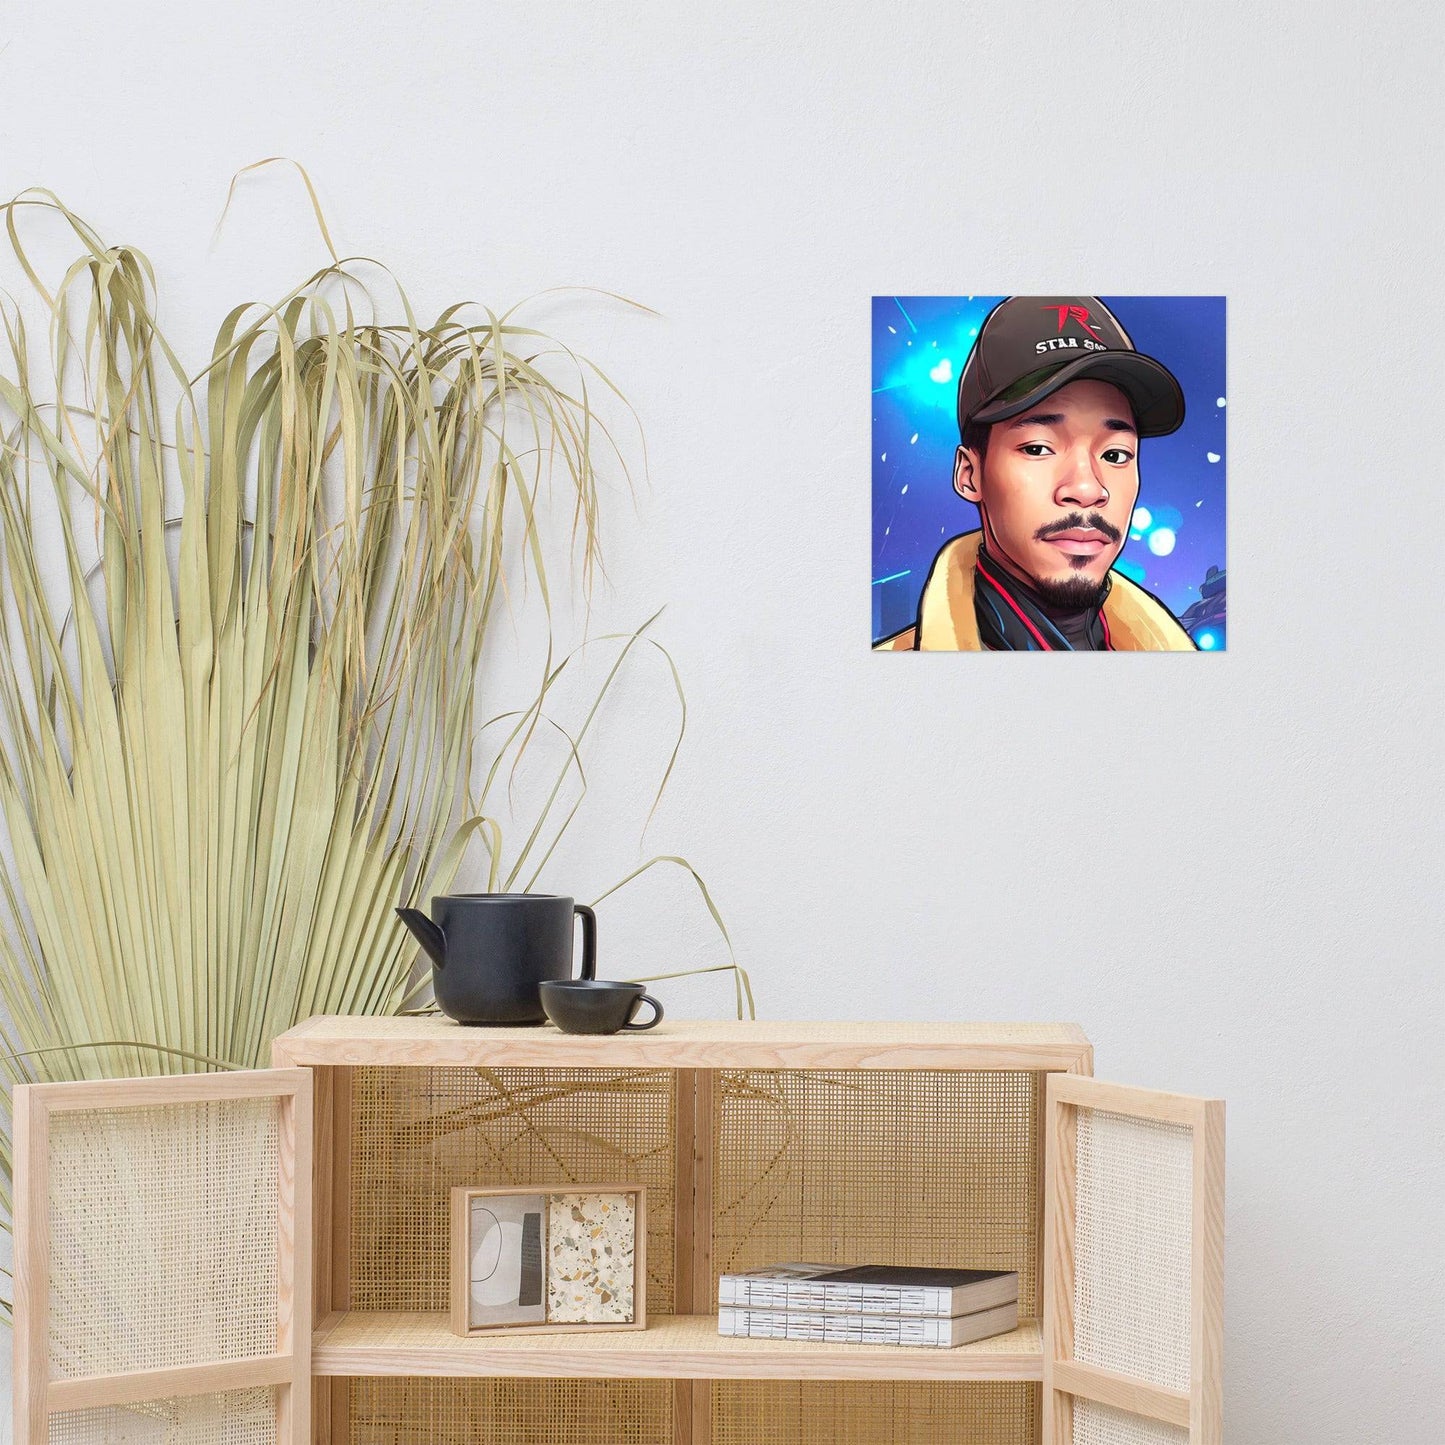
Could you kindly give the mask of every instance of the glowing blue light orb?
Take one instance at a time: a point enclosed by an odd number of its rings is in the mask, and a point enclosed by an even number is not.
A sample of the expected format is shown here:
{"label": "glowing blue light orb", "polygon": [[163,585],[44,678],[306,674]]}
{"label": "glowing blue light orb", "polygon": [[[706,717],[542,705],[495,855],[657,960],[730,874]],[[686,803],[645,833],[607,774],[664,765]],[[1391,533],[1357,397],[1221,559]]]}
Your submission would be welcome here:
{"label": "glowing blue light orb", "polygon": [[945,356],[939,363],[930,369],[929,374],[933,381],[940,384],[945,384],[953,380],[953,372],[950,358]]}
{"label": "glowing blue light orb", "polygon": [[1157,556],[1166,556],[1172,553],[1176,544],[1176,534],[1172,529],[1165,527],[1160,527],[1153,530],[1148,537],[1148,545],[1151,552]]}
{"label": "glowing blue light orb", "polygon": [[1145,531],[1149,528],[1153,519],[1151,511],[1147,507],[1139,506],[1134,510],[1132,518],[1132,527],[1140,532]]}
{"label": "glowing blue light orb", "polygon": [[1202,650],[1215,650],[1218,640],[1215,634],[1211,632],[1206,631],[1199,634],[1196,640],[1198,647]]}

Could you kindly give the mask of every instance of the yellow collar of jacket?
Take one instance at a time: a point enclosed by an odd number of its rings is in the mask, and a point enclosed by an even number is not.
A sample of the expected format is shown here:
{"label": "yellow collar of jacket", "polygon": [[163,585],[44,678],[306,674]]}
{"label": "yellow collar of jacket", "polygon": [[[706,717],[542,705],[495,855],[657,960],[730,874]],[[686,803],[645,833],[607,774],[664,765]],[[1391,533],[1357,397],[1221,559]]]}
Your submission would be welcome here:
{"label": "yellow collar of jacket", "polygon": [[[953,538],[938,552],[923,592],[919,610],[919,623],[875,645],[875,650],[982,650],[976,620],[973,573],[983,534],[979,530]],[[1103,610],[1108,625],[1111,644],[1114,651],[1195,651],[1195,644],[1169,611],[1151,595],[1116,571]]]}

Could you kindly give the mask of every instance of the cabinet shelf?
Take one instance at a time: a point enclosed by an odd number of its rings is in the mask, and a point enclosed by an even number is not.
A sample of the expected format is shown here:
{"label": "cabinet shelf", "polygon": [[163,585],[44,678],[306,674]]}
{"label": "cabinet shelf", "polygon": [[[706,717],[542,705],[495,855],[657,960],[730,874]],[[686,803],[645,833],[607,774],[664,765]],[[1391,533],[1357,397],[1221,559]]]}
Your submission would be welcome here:
{"label": "cabinet shelf", "polygon": [[317,1376],[463,1376],[571,1378],[814,1380],[1042,1380],[1042,1348],[1038,1321],[1026,1319],[1015,1331],[951,1349],[739,1339],[718,1335],[715,1315],[650,1317],[646,1330],[460,1337],[452,1332],[443,1313],[349,1312],[327,1315],[313,1335],[312,1368]]}

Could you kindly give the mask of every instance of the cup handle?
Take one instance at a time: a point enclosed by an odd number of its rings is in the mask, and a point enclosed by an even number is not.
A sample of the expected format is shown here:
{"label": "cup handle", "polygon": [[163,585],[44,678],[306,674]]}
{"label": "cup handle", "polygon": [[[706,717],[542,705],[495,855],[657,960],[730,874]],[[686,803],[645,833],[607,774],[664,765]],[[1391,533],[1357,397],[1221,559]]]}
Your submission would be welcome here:
{"label": "cup handle", "polygon": [[595,980],[597,934],[596,917],[592,908],[578,903],[575,907],[575,914],[581,917],[583,926],[583,960],[579,978],[586,980]]}
{"label": "cup handle", "polygon": [[[663,1008],[659,1001],[650,995],[644,994],[636,1000],[628,1022],[623,1025],[624,1029],[639,1031],[646,1030],[656,1026],[663,1019]],[[639,1024],[631,1021],[643,1004],[651,1004],[655,1014],[647,1023]]]}

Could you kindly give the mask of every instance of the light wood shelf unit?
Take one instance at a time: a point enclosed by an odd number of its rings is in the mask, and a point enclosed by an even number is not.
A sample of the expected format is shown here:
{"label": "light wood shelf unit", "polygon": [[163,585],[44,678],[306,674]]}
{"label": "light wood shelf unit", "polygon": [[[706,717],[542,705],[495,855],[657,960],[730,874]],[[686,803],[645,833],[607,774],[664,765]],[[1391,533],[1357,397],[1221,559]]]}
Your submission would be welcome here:
{"label": "light wood shelf unit", "polygon": [[[964,1440],[970,1445],[1219,1445],[1222,1440],[1223,1103],[1095,1082],[1089,1041],[1074,1024],[668,1022],[645,1034],[579,1039],[550,1029],[485,1029],[428,1018],[311,1018],[274,1041],[274,1069],[17,1087],[16,1444],[90,1440],[160,1422],[187,1440],[203,1418],[241,1438],[300,1445],[738,1445],[867,1445]],[[627,1176],[648,1189],[648,1325],[636,1331],[458,1337],[445,1316],[450,1188],[588,1183]],[[722,1338],[715,1327],[716,1274],[784,1258],[978,1264],[1019,1270],[1021,1323],[1014,1332],[950,1350]],[[195,1355],[219,1320],[183,1254],[115,1243],[153,1238],[157,1198],[173,1198],[216,1238],[207,1262],[212,1292],[235,1274],[238,1298],[273,1269],[280,1291],[261,1300],[244,1342]],[[112,1178],[103,1231],[83,1247],[85,1269],[56,1272],[49,1262],[78,1256],[74,1198]],[[135,1298],[173,1301],[152,1317],[127,1305],[123,1356],[100,1321],[117,1306],[110,1281],[134,1278]],[[265,1228],[237,1235],[209,1201],[242,1198]],[[138,1166],[170,1193],[136,1188]]]}
{"label": "light wood shelf unit", "polygon": [[[811,1097],[820,1088],[869,1092],[871,1079],[891,1091],[903,1115],[941,1108],[925,1086],[915,1098],[909,1084],[932,1079],[944,1090],[970,1088],[958,1080],[1003,1081],[1002,1104],[981,1093],[965,1100],[974,1134],[987,1134],[989,1109],[1013,1110],[1006,1142],[1019,1192],[1000,1207],[1014,1210],[1019,1262],[1034,1294],[1023,1307],[1037,1309],[1042,1298],[1043,1086],[1050,1073],[1091,1074],[1093,1049],[1077,1024],[1053,1023],[671,1021],[641,1035],[573,1037],[550,1028],[472,1029],[435,1016],[405,1018],[318,1017],[305,1021],[276,1041],[273,1062],[313,1068],[317,1076],[315,1310],[313,1349],[318,1445],[344,1445],[354,1398],[347,1381],[376,1377],[670,1381],[674,1396],[670,1445],[700,1445],[723,1438],[717,1382],[874,1382],[883,1388],[917,1388],[1003,1381],[1028,1393],[1007,1398],[1028,1417],[997,1437],[1008,1444],[1037,1439],[1043,1362],[1041,1322],[1027,1318],[1009,1335],[950,1350],[724,1338],[716,1332],[714,1243],[724,1232],[719,1130],[749,1127],[736,1094],[781,1079],[788,1097],[770,1104],[763,1123],[814,1118],[839,1128],[834,1103]],[[353,1258],[350,1221],[359,1101],[380,1088],[378,1071],[451,1070],[521,1071],[507,1079],[571,1077],[573,1071],[666,1071],[672,1082],[670,1130],[676,1183],[671,1219],[671,1310],[649,1308],[648,1329],[630,1334],[457,1338],[439,1310],[353,1308],[352,1280],[365,1266]],[[864,1148],[864,1163],[930,1184],[927,1164],[910,1159],[914,1129],[944,1128],[942,1121],[895,1117],[875,1105],[868,1126],[879,1136]],[[930,1183],[944,1200],[955,1165]],[[882,1251],[920,1246],[916,1238],[879,1245]],[[778,1257],[799,1257],[782,1243]]]}

